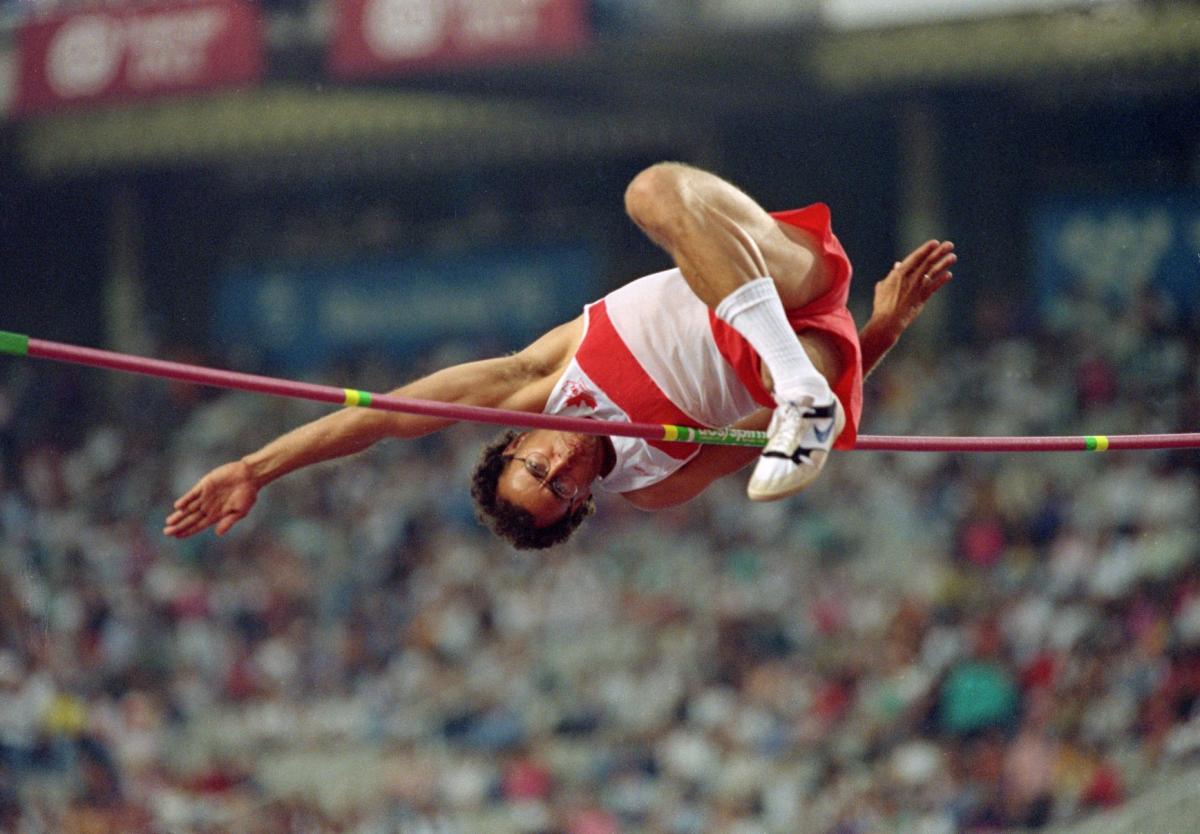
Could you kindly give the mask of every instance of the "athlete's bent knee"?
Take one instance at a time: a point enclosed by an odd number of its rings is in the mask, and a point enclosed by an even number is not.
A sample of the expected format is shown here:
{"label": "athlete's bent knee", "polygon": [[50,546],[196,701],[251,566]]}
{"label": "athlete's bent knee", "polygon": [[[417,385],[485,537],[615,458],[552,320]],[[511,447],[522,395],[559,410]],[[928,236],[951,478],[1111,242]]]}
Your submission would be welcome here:
{"label": "athlete's bent knee", "polygon": [[638,173],[627,187],[625,194],[625,205],[627,213],[639,226],[650,233],[665,232],[679,217],[682,206],[681,177],[681,166],[673,163],[658,163]]}

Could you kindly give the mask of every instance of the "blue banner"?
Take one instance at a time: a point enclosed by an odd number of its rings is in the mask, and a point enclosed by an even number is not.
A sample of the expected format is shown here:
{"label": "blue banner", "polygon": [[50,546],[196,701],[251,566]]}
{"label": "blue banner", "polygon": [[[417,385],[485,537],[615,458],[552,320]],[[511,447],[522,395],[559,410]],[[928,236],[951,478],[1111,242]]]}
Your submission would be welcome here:
{"label": "blue banner", "polygon": [[270,365],[294,371],[310,369],[337,358],[369,351],[404,357],[448,341],[485,343],[500,353],[522,347],[553,326],[576,317],[600,290],[598,258],[585,244],[559,244],[472,251],[459,254],[332,263],[316,263],[233,269],[220,280],[216,302],[215,336],[225,346],[243,345],[263,355]]}
{"label": "blue banner", "polygon": [[1087,297],[1114,305],[1123,305],[1150,287],[1165,292],[1184,312],[1193,313],[1200,309],[1200,193],[1178,195],[1068,198],[1046,201],[1034,214],[1033,236],[1035,281],[1040,309],[1045,313],[1056,300],[1065,297]]}

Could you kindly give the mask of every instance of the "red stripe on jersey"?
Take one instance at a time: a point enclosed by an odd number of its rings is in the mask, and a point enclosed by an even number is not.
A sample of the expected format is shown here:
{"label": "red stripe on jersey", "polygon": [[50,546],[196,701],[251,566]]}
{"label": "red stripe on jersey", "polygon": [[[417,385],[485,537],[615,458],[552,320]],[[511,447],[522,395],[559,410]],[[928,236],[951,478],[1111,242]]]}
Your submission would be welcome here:
{"label": "red stripe on jersey", "polygon": [[[695,421],[672,403],[636,359],[615,329],[607,312],[605,301],[601,300],[589,306],[586,333],[575,355],[576,362],[598,388],[633,421],[679,425],[695,425]],[[697,445],[648,440],[649,444],[673,458],[686,460],[698,450]]]}
{"label": "red stripe on jersey", "polygon": [[765,407],[774,408],[776,404],[773,397],[762,383],[761,360],[748,341],[727,323],[717,317],[714,311],[709,309],[709,320],[713,338],[720,353],[735,372],[738,378],[757,403]]}

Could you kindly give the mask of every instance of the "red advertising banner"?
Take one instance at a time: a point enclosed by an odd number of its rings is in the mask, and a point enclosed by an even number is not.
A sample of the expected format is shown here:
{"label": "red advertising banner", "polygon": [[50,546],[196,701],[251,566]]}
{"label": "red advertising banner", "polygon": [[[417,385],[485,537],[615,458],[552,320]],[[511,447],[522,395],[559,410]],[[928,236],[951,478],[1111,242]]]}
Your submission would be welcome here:
{"label": "red advertising banner", "polygon": [[163,94],[182,93],[256,82],[261,77],[264,60],[263,34],[256,5],[240,0],[196,0],[192,2],[123,7],[100,7],[28,22],[17,30],[17,75],[14,111],[18,115],[50,111],[75,105],[146,98]]}
{"label": "red advertising banner", "polygon": [[402,71],[433,66],[457,66],[500,59],[572,51],[587,43],[589,31],[587,0],[333,0],[334,31],[328,58],[331,74],[344,79],[392,74]]}

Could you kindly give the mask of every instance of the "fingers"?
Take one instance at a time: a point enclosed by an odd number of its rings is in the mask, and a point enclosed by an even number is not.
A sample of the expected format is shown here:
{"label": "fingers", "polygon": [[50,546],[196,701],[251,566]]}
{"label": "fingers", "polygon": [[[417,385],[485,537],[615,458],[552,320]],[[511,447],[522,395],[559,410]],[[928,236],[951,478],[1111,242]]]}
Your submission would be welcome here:
{"label": "fingers", "polygon": [[203,531],[215,525],[217,534],[223,535],[238,521],[246,515],[254,503],[254,490],[240,480],[228,465],[214,470],[206,475],[173,504],[173,509],[165,520],[163,533],[170,537],[185,538]]}
{"label": "fingers", "polygon": [[926,271],[928,275],[942,283],[949,278],[951,269],[957,262],[957,255],[951,251],[946,251],[935,259]]}
{"label": "fingers", "polygon": [[179,538],[184,538],[202,530],[207,526],[203,505],[203,481],[195,485],[186,493],[173,503],[174,512],[170,513],[165,522],[163,533],[168,536]]}
{"label": "fingers", "polygon": [[929,241],[918,250],[923,255],[918,259],[924,271],[929,272],[935,271],[937,264],[957,257],[953,254],[954,244],[948,241],[944,242]]}
{"label": "fingers", "polygon": [[187,495],[175,502],[176,509],[166,517],[163,533],[168,536],[179,538],[185,538],[202,531],[213,524],[217,520],[211,508],[206,507],[198,488],[194,488]]}
{"label": "fingers", "polygon": [[203,511],[198,509],[189,511],[178,510],[170,515],[166,520],[163,532],[168,536],[178,538],[185,538],[202,531],[211,525],[211,521]]}
{"label": "fingers", "polygon": [[929,272],[935,272],[950,268],[953,264],[957,262],[957,255],[951,251],[949,251],[936,258],[930,266]]}
{"label": "fingers", "polygon": [[941,246],[945,245],[936,240],[929,240],[919,246],[907,255],[901,262],[897,262],[894,268],[901,268],[912,269],[929,257],[933,252]]}
{"label": "fingers", "polygon": [[205,506],[203,502],[198,499],[189,502],[177,502],[181,507],[169,514],[165,521],[163,532],[166,536],[183,539],[196,534],[216,525],[216,535],[223,535],[248,513],[250,506],[223,507],[219,506]]}
{"label": "fingers", "polygon": [[931,294],[952,278],[950,270],[957,261],[957,255],[953,252],[954,246],[952,242],[943,242],[930,241],[918,250],[925,254],[915,265],[915,272],[924,279],[925,286]]}
{"label": "fingers", "polygon": [[925,265],[929,267],[929,271],[933,271],[943,264],[952,263],[958,258],[954,253],[954,244],[950,242],[943,242],[930,251],[925,259]]}
{"label": "fingers", "polygon": [[201,484],[197,484],[186,493],[174,502],[173,507],[178,510],[183,510],[193,506],[200,500],[202,492]]}
{"label": "fingers", "polygon": [[942,271],[934,274],[926,283],[924,289],[924,297],[927,298],[931,296],[952,279],[953,273],[947,270]]}
{"label": "fingers", "polygon": [[957,256],[952,253],[938,259],[924,270],[924,276],[928,279],[932,280],[949,274],[951,268],[957,261]]}
{"label": "fingers", "polygon": [[929,240],[922,244],[911,252],[901,261],[894,262],[893,270],[900,270],[923,277],[927,275],[932,276],[950,267],[956,262],[957,258],[953,251],[954,247],[953,242],[947,241]]}

